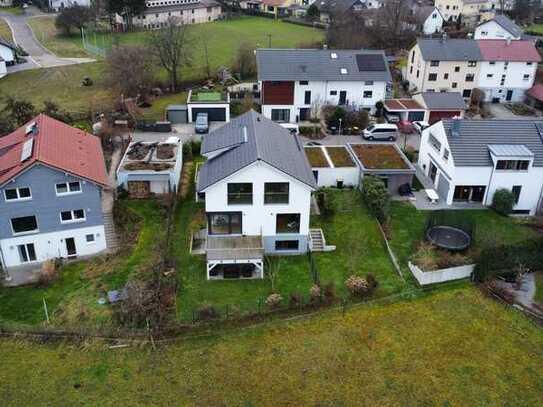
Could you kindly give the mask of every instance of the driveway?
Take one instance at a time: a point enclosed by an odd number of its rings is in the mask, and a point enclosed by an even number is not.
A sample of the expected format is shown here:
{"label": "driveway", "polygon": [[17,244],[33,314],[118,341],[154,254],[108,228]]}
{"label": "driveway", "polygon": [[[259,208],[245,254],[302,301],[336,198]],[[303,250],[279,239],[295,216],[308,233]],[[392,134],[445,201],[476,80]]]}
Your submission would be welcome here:
{"label": "driveway", "polygon": [[537,116],[524,116],[516,115],[510,110],[500,103],[488,103],[486,105],[492,114],[494,119],[500,119],[505,120],[509,119],[520,120],[526,120],[541,119]]}
{"label": "driveway", "polygon": [[[170,136],[179,137],[183,144],[190,140],[198,141],[202,139],[202,134],[196,134],[194,130],[194,124],[186,123],[188,124],[176,124],[172,125],[172,133],[146,132],[137,131],[132,134],[132,141],[144,141],[159,142],[164,141]],[[225,122],[210,122],[210,132],[211,132],[219,128],[225,124]]]}
{"label": "driveway", "polygon": [[35,8],[29,7],[24,15],[15,15],[0,11],[0,17],[4,18],[10,27],[14,38],[15,44],[20,46],[28,53],[27,62],[23,64],[16,65],[8,68],[8,73],[31,69],[72,65],[82,63],[94,62],[96,60],[89,58],[62,58],[58,57],[41,45],[37,40],[33,32],[27,23],[28,19],[36,16],[45,15]]}
{"label": "driveway", "polygon": [[[329,135],[324,138],[319,140],[313,140],[300,135],[300,139],[304,145],[310,142],[317,142],[323,145],[342,145],[350,143],[376,143],[371,141],[365,141],[361,136],[357,136]],[[420,144],[420,135],[415,133],[410,135],[400,134],[399,135],[396,141],[398,147],[403,150],[406,145],[407,145],[418,151]]]}

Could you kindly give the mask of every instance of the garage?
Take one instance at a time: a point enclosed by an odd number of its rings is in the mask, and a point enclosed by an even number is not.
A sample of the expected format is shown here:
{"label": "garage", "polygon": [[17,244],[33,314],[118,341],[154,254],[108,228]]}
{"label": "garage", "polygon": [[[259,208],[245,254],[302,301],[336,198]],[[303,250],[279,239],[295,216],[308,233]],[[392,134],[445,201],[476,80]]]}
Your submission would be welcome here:
{"label": "garage", "polygon": [[428,123],[432,124],[441,120],[444,119],[452,118],[456,116],[460,116],[461,115],[461,111],[430,111]]}
{"label": "garage", "polygon": [[192,122],[196,121],[196,118],[199,113],[207,113],[208,115],[208,120],[211,121],[226,121],[226,109],[224,108],[193,108],[191,109],[192,115]]}
{"label": "garage", "polygon": [[188,122],[188,109],[186,105],[169,105],[166,110],[167,118],[168,121],[173,124],[182,124]]}

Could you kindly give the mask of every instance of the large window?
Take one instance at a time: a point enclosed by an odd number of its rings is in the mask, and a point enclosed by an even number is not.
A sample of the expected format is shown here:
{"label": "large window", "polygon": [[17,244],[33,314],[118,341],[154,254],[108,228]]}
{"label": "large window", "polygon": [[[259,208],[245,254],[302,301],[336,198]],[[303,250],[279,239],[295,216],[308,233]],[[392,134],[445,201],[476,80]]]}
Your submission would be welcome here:
{"label": "large window", "polygon": [[437,79],[437,73],[430,73],[428,77],[428,81],[436,81]]}
{"label": "large window", "polygon": [[29,243],[27,244],[18,245],[17,247],[19,254],[21,264],[22,263],[26,263],[34,261],[38,260],[37,259],[34,243]]}
{"label": "large window", "polygon": [[522,186],[518,185],[512,187],[512,192],[515,198],[515,204],[518,204],[519,201],[522,188]]}
{"label": "large window", "polygon": [[228,183],[227,187],[228,189],[228,205],[251,205],[253,202],[253,187],[252,183]]}
{"label": "large window", "polygon": [[280,241],[276,241],[275,244],[275,251],[280,251],[299,250],[299,241],[297,240],[284,240]]}
{"label": "large window", "polygon": [[432,60],[430,64],[430,66],[435,67],[439,66],[439,61],[437,60]]}
{"label": "large window", "polygon": [[5,197],[6,201],[28,200],[32,198],[31,196],[31,192],[30,188],[26,187],[21,187],[19,188],[7,189],[3,192],[5,192]]}
{"label": "large window", "polygon": [[465,79],[466,82],[473,82],[474,80],[474,74],[470,73],[468,74],[466,74]]}
{"label": "large window", "polygon": [[497,162],[496,169],[500,170],[519,171],[524,171],[528,170],[529,165],[529,161],[525,160],[498,160]]}
{"label": "large window", "polygon": [[217,235],[242,234],[242,227],[241,212],[232,212],[230,213],[208,213],[208,233],[211,235]]}
{"label": "large window", "polygon": [[11,218],[11,223],[14,234],[22,233],[26,233],[36,231],[38,230],[37,220],[35,216],[27,216],[25,217]]}
{"label": "large window", "polygon": [[438,152],[442,151],[441,150],[441,144],[431,133],[429,136],[429,142],[432,147]]}
{"label": "large window", "polygon": [[300,229],[300,214],[294,213],[289,214],[277,214],[276,221],[276,234],[285,233],[299,233]]}
{"label": "large window", "polygon": [[363,98],[372,98],[373,94],[372,91],[364,91],[363,94]]}
{"label": "large window", "polygon": [[289,122],[290,118],[290,110],[288,109],[272,109],[271,113],[272,119],[273,121],[284,122]]}
{"label": "large window", "polygon": [[75,181],[77,182],[61,183],[57,183],[56,186],[56,191],[57,195],[59,195],[75,193],[81,192],[81,185],[79,181]]}
{"label": "large window", "polygon": [[81,222],[85,221],[85,211],[82,209],[76,209],[78,210],[62,211],[60,214],[62,224],[63,223]]}
{"label": "large window", "polygon": [[265,188],[264,201],[265,204],[289,204],[289,183],[265,183],[264,188]]}

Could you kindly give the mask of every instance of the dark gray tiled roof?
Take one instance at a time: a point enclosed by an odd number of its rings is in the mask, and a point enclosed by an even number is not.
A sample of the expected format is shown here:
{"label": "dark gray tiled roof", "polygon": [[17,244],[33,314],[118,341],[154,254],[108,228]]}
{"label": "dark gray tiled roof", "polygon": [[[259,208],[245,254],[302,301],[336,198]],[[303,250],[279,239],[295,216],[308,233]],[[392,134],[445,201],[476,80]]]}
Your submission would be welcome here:
{"label": "dark gray tiled roof", "polygon": [[[500,14],[488,21],[494,21],[507,31],[516,37],[518,37],[522,36],[523,32],[523,30],[513,21],[506,16],[502,14]],[[484,24],[485,23],[481,23],[480,25]]]}
{"label": "dark gray tiled roof", "polygon": [[302,147],[297,137],[284,128],[256,112],[251,110],[204,137],[202,145],[202,154],[225,149],[227,150],[208,160],[201,166],[198,177],[198,191],[201,191],[245,167],[260,160],[268,164],[311,187],[316,188],[314,177]]}
{"label": "dark gray tiled roof", "polygon": [[476,40],[470,39],[463,39],[419,38],[418,42],[423,58],[427,61],[431,60],[448,61],[477,61],[484,60]]}
{"label": "dark gray tiled roof", "polygon": [[359,3],[365,8],[365,4],[361,3],[360,0],[318,0],[313,3],[321,12],[330,12],[345,13],[349,11],[355,4]]}
{"label": "dark gray tiled roof", "polygon": [[[391,82],[391,77],[384,51],[376,50],[358,50],[304,49],[256,49],[258,80],[275,81],[316,80],[353,81],[378,81]],[[383,62],[381,70],[375,70],[374,62],[366,67],[357,63],[358,55],[373,55],[377,58],[381,58]],[[341,73],[342,68],[347,70],[346,74]],[[336,59],[332,58],[332,54],[338,55]]]}
{"label": "dark gray tiled roof", "polygon": [[466,105],[464,100],[459,92],[422,92],[421,95],[428,109],[443,110],[449,110],[466,109]]}
{"label": "dark gray tiled roof", "polygon": [[543,120],[458,120],[458,134],[452,134],[453,120],[444,120],[443,122],[452,155],[456,166],[493,166],[489,146],[504,145],[509,149],[514,145],[523,146],[534,154],[534,166],[543,166]]}
{"label": "dark gray tiled roof", "polygon": [[[197,9],[218,6],[221,4],[213,0],[201,0],[196,3],[192,3],[178,4],[158,6],[146,7],[143,13],[147,15],[151,14],[169,12],[175,12],[185,10]],[[180,17],[178,16],[172,16],[175,17]]]}

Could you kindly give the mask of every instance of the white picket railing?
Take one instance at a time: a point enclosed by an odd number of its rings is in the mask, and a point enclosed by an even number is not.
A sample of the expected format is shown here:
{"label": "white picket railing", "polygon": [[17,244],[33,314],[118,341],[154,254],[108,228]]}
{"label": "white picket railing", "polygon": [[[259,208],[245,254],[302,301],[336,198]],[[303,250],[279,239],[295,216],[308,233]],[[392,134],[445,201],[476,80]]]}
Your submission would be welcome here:
{"label": "white picket railing", "polygon": [[475,267],[475,264],[453,267],[431,271],[422,271],[419,267],[408,261],[408,266],[412,274],[416,278],[420,285],[426,285],[440,283],[460,279],[469,278],[473,272]]}

